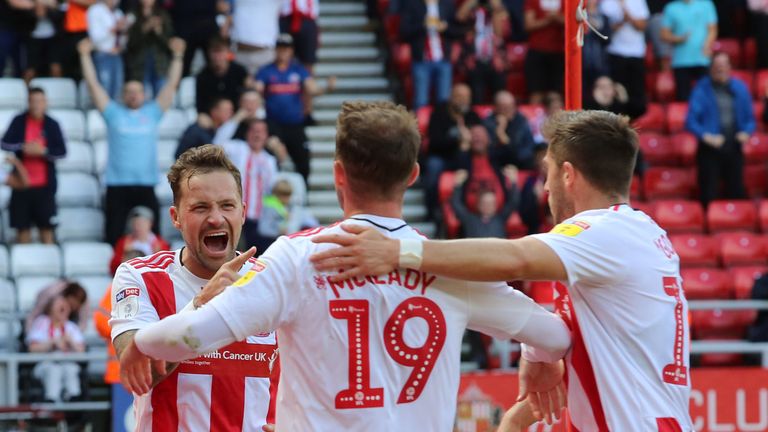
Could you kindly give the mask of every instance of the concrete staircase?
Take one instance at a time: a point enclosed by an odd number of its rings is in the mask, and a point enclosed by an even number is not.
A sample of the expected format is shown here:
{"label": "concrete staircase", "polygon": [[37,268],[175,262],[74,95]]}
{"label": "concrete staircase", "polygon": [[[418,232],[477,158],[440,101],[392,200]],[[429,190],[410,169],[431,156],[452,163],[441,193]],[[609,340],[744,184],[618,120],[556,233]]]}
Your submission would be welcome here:
{"label": "concrete staircase", "polygon": [[[332,166],[335,149],[335,124],[341,104],[347,100],[392,100],[392,95],[385,74],[384,58],[376,44],[375,34],[369,29],[363,0],[322,0],[320,7],[320,46],[315,74],[322,84],[328,76],[337,76],[337,87],[335,92],[314,99],[314,117],[319,125],[307,128],[312,156],[308,195],[309,205],[313,213],[324,224],[342,219],[343,214],[338,204],[333,185]],[[423,203],[423,193],[419,188],[406,192],[404,219],[429,237],[435,236],[435,224],[424,222],[426,213]]]}

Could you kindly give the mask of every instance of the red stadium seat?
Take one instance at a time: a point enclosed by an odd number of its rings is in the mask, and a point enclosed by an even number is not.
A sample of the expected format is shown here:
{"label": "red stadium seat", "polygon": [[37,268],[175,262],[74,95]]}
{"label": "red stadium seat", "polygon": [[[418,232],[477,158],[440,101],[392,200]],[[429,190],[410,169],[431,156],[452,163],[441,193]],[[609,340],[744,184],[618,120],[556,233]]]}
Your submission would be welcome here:
{"label": "red stadium seat", "polygon": [[673,146],[679,162],[683,166],[690,166],[695,165],[698,142],[697,138],[693,134],[686,132],[680,132],[670,136],[669,139]]}
{"label": "red stadium seat", "polygon": [[633,126],[640,131],[649,132],[653,131],[658,132],[665,132],[665,114],[662,105],[657,103],[648,103],[646,113],[633,122]]}
{"label": "red stadium seat", "polygon": [[491,105],[475,105],[477,106],[473,106],[473,111],[482,119],[484,119],[490,115],[493,111],[494,107]]}
{"label": "red stadium seat", "polygon": [[517,73],[509,73],[507,76],[507,90],[511,92],[518,100],[526,100],[527,96],[527,88],[526,86],[525,75],[521,72]]}
{"label": "red stadium seat", "polygon": [[418,127],[423,137],[428,135],[427,134],[430,118],[433,110],[433,106],[423,106],[417,110],[416,115],[417,119]]}
{"label": "red stadium seat", "polygon": [[652,47],[651,47],[649,43],[646,47],[646,50],[644,58],[645,65],[645,69],[649,71],[652,71],[656,69],[655,66],[655,58]]}
{"label": "red stadium seat", "polygon": [[735,233],[722,233],[717,235],[717,238],[720,243],[720,254],[723,264],[727,266],[763,265],[767,263],[765,239],[758,235],[750,232],[737,232]]}
{"label": "red stadium seat", "polygon": [[528,294],[536,303],[543,304],[551,304],[554,300],[554,296],[555,282],[547,281],[530,281],[528,289]]}
{"label": "red stadium seat", "polygon": [[442,204],[443,216],[443,221],[445,225],[446,235],[447,238],[454,238],[458,237],[461,225],[452,208],[449,202],[445,202]]}
{"label": "red stadium seat", "polygon": [[[743,365],[744,361],[744,355],[737,353],[705,353],[698,356],[698,366],[703,367],[731,367]],[[705,340],[719,341],[728,340],[739,341],[744,339],[741,337],[724,337],[717,336],[713,337],[698,338],[698,340],[707,341]]]}
{"label": "red stadium seat", "polygon": [[727,231],[756,231],[757,225],[757,216],[754,204],[748,200],[717,200],[710,203],[707,210],[707,224],[709,231],[713,233]]}
{"label": "red stadium seat", "polygon": [[[765,97],[768,86],[768,69],[763,69],[756,72],[755,79],[755,88],[754,99],[757,101],[762,101],[763,97]],[[759,123],[762,117],[757,117]]]}
{"label": "red stadium seat", "polygon": [[753,111],[756,119],[757,129],[758,132],[766,132],[765,124],[761,121],[763,117],[764,109],[764,103],[761,101],[753,101]]}
{"label": "red stadium seat", "polygon": [[733,68],[737,69],[743,67],[743,60],[741,44],[738,39],[717,39],[712,45],[713,52],[725,52],[730,58]]}
{"label": "red stadium seat", "polygon": [[656,202],[654,219],[659,225],[669,233],[701,233],[704,229],[704,212],[700,203],[695,201],[671,200],[665,200]]}
{"label": "red stadium seat", "polygon": [[391,46],[391,55],[398,75],[403,76],[410,75],[411,73],[412,59],[410,45],[406,43],[396,43]]}
{"label": "red stadium seat", "polygon": [[400,16],[396,14],[386,15],[384,18],[384,25],[386,36],[387,42],[390,44],[397,42],[399,39]]}
{"label": "red stadium seat", "polygon": [[532,125],[539,118],[544,114],[544,107],[540,105],[535,105],[526,104],[518,106],[518,110],[528,121],[529,125]]}
{"label": "red stadium seat", "polygon": [[759,163],[768,161],[768,134],[762,133],[755,133],[743,147],[743,150],[746,163]]}
{"label": "red stadium seat", "polygon": [[687,199],[692,197],[695,189],[695,172],[691,169],[677,168],[651,167],[646,170],[643,177],[645,198],[649,200],[671,198],[676,198]]}
{"label": "red stadium seat", "polygon": [[747,38],[744,42],[743,47],[744,67],[748,69],[755,69],[756,65],[757,53],[756,42],[754,38]]}
{"label": "red stadium seat", "polygon": [[523,73],[524,67],[525,59],[527,55],[528,47],[527,43],[511,43],[507,45],[507,55],[509,63],[510,69],[513,72],[518,72]]}
{"label": "red stadium seat", "polygon": [[643,197],[642,190],[642,180],[638,175],[634,175],[631,184],[630,194],[630,198],[634,201],[635,200],[639,200]]}
{"label": "red stadium seat", "polygon": [[666,119],[667,125],[667,131],[671,134],[684,131],[685,129],[685,123],[688,110],[688,106],[687,102],[673,102],[667,105]]}
{"label": "red stadium seat", "polygon": [[671,242],[680,259],[681,266],[686,267],[699,267],[704,266],[717,267],[719,263],[719,246],[714,237],[700,234],[674,234],[669,236]]}
{"label": "red stadium seat", "polygon": [[755,95],[755,84],[754,86],[755,79],[754,75],[751,71],[739,70],[732,70],[732,77],[740,80],[746,85],[750,95]]}
{"label": "red stadium seat", "polygon": [[758,212],[759,224],[762,232],[768,234],[768,199],[763,199],[758,206]]}
{"label": "red stadium seat", "polygon": [[687,299],[728,299],[732,297],[731,286],[728,272],[720,269],[706,268],[688,268],[681,270],[681,276],[683,280],[683,288]]}
{"label": "red stadium seat", "polygon": [[750,299],[755,280],[768,271],[768,266],[750,266],[748,267],[738,267],[730,269],[729,271],[734,290],[734,297],[737,299]]}
{"label": "red stadium seat", "polygon": [[653,132],[639,132],[639,144],[645,161],[652,165],[665,165],[676,164],[678,160],[674,147],[666,136]]}
{"label": "red stadium seat", "polygon": [[652,84],[653,95],[655,95],[656,100],[660,102],[669,102],[673,100],[675,95],[675,83],[673,74],[671,70],[660,71],[656,76],[655,80]]}
{"label": "red stadium seat", "polygon": [[752,198],[761,198],[768,195],[768,167],[764,164],[752,164],[744,166],[744,183],[748,196]]}
{"label": "red stadium seat", "polygon": [[528,233],[528,228],[523,222],[518,212],[514,212],[506,221],[506,233],[508,238],[518,238],[526,236]]}
{"label": "red stadium seat", "polygon": [[452,194],[455,186],[454,175],[454,171],[446,171],[441,174],[439,179],[438,186],[438,199],[440,203],[449,203]]}
{"label": "red stadium seat", "polygon": [[695,339],[744,339],[746,329],[754,320],[757,314],[756,310],[724,310],[714,309],[712,310],[698,310],[692,311],[692,332]]}
{"label": "red stadium seat", "polygon": [[631,207],[635,210],[643,212],[649,216],[655,219],[655,212],[656,204],[657,203],[653,202],[634,201],[634,199],[631,203]]}

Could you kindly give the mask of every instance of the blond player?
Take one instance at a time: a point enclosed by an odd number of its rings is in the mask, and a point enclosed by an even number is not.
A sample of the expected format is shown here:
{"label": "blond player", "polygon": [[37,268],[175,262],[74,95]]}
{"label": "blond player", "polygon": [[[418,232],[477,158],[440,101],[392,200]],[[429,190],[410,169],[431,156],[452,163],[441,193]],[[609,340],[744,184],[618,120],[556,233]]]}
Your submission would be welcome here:
{"label": "blond player", "polygon": [[[687,306],[681,287],[679,260],[664,231],[646,214],[632,209],[628,203],[631,179],[638,146],[637,136],[625,118],[603,111],[566,112],[554,118],[547,128],[550,143],[546,160],[549,203],[558,225],[549,233],[530,236],[519,240],[399,241],[380,236],[375,231],[354,227],[346,228],[358,236],[323,235],[313,240],[344,245],[313,257],[318,269],[345,268],[337,279],[353,278],[368,274],[383,274],[396,267],[401,254],[413,255],[420,271],[469,280],[556,280],[567,284],[559,286],[556,307],[573,331],[573,346],[566,359],[568,386],[568,402],[572,426],[579,431],[691,431],[692,425],[688,410],[690,387]],[[529,388],[543,390],[548,386],[531,377],[528,365],[522,364],[521,381],[529,381]],[[516,410],[505,420],[514,424]]]}
{"label": "blond player", "polygon": [[[427,272],[404,268],[379,276],[361,276],[342,284],[330,281],[332,273],[315,272],[308,257],[332,246],[313,244],[311,240],[323,232],[341,232],[339,225],[280,238],[241,279],[208,302],[205,295],[198,296],[197,304],[207,303],[198,310],[170,317],[139,330],[129,352],[136,363],[143,361],[144,367],[130,371],[139,387],[149,380],[149,357],[174,361],[190,358],[242,338],[251,333],[278,328],[282,372],[278,396],[276,429],[281,432],[300,431],[450,431],[454,423],[460,367],[461,339],[467,326],[501,338],[515,338],[538,346],[538,350],[525,354],[533,361],[558,361],[570,345],[570,336],[563,321],[502,283],[474,283],[441,278]],[[390,238],[417,240],[424,238],[401,219],[404,190],[418,177],[417,155],[421,139],[414,119],[404,108],[388,103],[359,103],[345,103],[339,116],[337,136],[337,158],[334,165],[335,186],[348,223],[371,228]],[[238,258],[218,272],[205,291],[217,284],[217,277],[237,270],[244,258]]]}

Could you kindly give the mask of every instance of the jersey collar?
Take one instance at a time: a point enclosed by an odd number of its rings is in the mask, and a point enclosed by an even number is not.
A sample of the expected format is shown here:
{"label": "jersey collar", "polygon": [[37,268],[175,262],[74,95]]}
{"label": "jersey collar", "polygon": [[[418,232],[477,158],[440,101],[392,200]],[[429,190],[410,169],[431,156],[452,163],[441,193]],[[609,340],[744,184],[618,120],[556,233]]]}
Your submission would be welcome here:
{"label": "jersey collar", "polygon": [[395,232],[409,225],[401,219],[367,214],[358,214],[347,219],[362,222],[366,222],[376,227],[391,232]]}

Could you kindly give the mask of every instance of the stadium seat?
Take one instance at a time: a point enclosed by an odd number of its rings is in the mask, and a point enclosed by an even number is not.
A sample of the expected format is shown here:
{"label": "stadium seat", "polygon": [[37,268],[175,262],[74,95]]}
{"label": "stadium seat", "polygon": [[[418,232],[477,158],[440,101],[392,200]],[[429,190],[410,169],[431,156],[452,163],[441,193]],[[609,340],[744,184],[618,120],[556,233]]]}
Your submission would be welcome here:
{"label": "stadium seat", "polygon": [[110,276],[110,271],[109,264],[113,254],[113,249],[109,244],[97,242],[70,242],[62,244],[62,248],[64,260],[64,275],[69,278],[76,278],[82,276]]}
{"label": "stadium seat", "polygon": [[94,166],[95,171],[97,175],[101,175],[105,172],[107,163],[108,155],[108,144],[106,140],[92,141],[93,150]]}
{"label": "stadium seat", "polygon": [[277,173],[274,181],[285,180],[291,184],[293,191],[290,202],[294,205],[301,206],[307,206],[307,198],[306,185],[301,175],[299,173],[282,171]]}
{"label": "stadium seat", "polygon": [[[4,279],[10,277],[11,272],[10,271],[10,259],[8,250],[5,245],[0,244],[0,278]],[[0,300],[0,303],[2,303],[2,300]]]}
{"label": "stadium seat", "polygon": [[427,137],[429,122],[433,110],[433,106],[423,106],[417,110],[416,115],[418,127],[423,137]]}
{"label": "stadium seat", "polygon": [[101,113],[96,110],[89,110],[87,113],[87,121],[88,139],[92,142],[100,140],[105,140],[107,137],[107,128],[104,120]]}
{"label": "stadium seat", "polygon": [[101,192],[99,183],[93,175],[76,172],[62,172],[57,175],[58,186],[56,193],[56,200],[58,205],[62,207],[91,207],[98,208],[101,204]]}
{"label": "stadium seat", "polygon": [[517,109],[528,121],[529,125],[533,126],[535,122],[544,115],[544,107],[540,105],[522,104],[523,105],[518,105]]}
{"label": "stadium seat", "polygon": [[86,123],[84,115],[81,111],[73,109],[55,109],[48,112],[49,115],[58,122],[66,141],[74,140],[79,141],[84,141],[86,138]]}
{"label": "stadium seat", "polygon": [[72,278],[77,281],[86,291],[90,305],[96,305],[99,303],[105,292],[110,286],[112,282],[112,277],[103,275],[87,276],[83,275]]}
{"label": "stadium seat", "polygon": [[758,119],[762,119],[764,110],[764,103],[761,101],[753,101],[753,109],[754,115],[757,120],[756,123],[758,132],[766,132],[766,128],[763,122]]}
{"label": "stadium seat", "polygon": [[762,163],[768,161],[768,134],[762,133],[756,133],[751,136],[747,143],[743,147],[743,151],[746,164],[753,163]]}
{"label": "stadium seat", "polygon": [[507,237],[511,239],[525,237],[528,233],[528,228],[523,222],[518,212],[513,212],[507,220],[506,223],[506,231]]}
{"label": "stadium seat", "polygon": [[554,302],[555,282],[549,281],[530,281],[528,288],[528,294],[536,303],[543,304],[550,304]]}
{"label": "stadium seat", "polygon": [[704,229],[704,212],[700,203],[696,201],[674,200],[663,200],[656,203],[654,218],[659,225],[669,233],[701,233]]}
{"label": "stadium seat", "polygon": [[181,239],[181,234],[179,230],[175,228],[173,224],[168,210],[160,212],[160,218],[159,225],[160,235],[168,242]]}
{"label": "stadium seat", "polygon": [[[630,197],[633,201],[642,199],[643,196],[642,183],[641,177],[637,175],[633,175],[630,187]],[[524,183],[520,182],[519,185]]]}
{"label": "stadium seat", "polygon": [[484,119],[490,115],[493,111],[493,106],[491,105],[474,105],[472,108],[475,113],[481,118],[479,119]]}
{"label": "stadium seat", "polygon": [[687,102],[673,102],[667,105],[666,116],[667,131],[671,134],[679,132],[685,131],[685,123],[688,110],[688,106]]}
{"label": "stadium seat", "polygon": [[759,202],[758,208],[758,216],[760,228],[763,233],[768,234],[768,199],[764,199]]}
{"label": "stadium seat", "polygon": [[388,43],[393,43],[397,41],[399,33],[400,23],[401,17],[397,14],[389,14],[384,16],[384,27],[386,31],[385,34],[386,34]]}
{"label": "stadium seat", "polygon": [[[8,313],[9,312],[15,312],[17,306],[16,301],[16,293],[15,284],[11,281],[7,279],[0,279],[0,298],[3,298],[0,302],[0,312]],[[5,327],[7,326],[5,322],[0,322],[0,327]],[[0,341],[1,346],[4,341]]]}
{"label": "stadium seat", "polygon": [[73,207],[74,208],[60,208],[58,214],[59,224],[56,232],[59,242],[80,241],[92,241],[99,242],[103,240],[104,232],[104,216],[103,211],[91,208]]}
{"label": "stadium seat", "polygon": [[0,109],[12,109],[21,111],[27,106],[27,87],[22,79],[12,78],[0,78]]}
{"label": "stadium seat", "polygon": [[639,140],[640,150],[642,151],[644,160],[649,164],[654,165],[675,165],[678,161],[677,155],[673,146],[667,136],[653,132],[639,132]]}
{"label": "stadium seat", "polygon": [[[768,89],[768,69],[763,69],[756,72],[755,76],[754,97],[755,101],[762,101],[766,94],[766,90]],[[759,124],[761,119],[758,115],[757,119]]]}
{"label": "stadium seat", "polygon": [[159,140],[157,144],[157,156],[158,168],[161,173],[166,173],[176,160],[175,156],[175,152],[178,145],[178,142],[174,140]]}
{"label": "stadium seat", "polygon": [[725,266],[764,265],[767,261],[765,239],[751,232],[736,232],[734,233],[722,233],[717,235],[717,238],[720,243],[720,255]]}
{"label": "stadium seat", "polygon": [[745,84],[750,95],[756,94],[755,85],[754,86],[755,77],[751,71],[739,70],[732,70],[731,74],[733,79],[737,79],[741,81]]}
{"label": "stadium seat", "polygon": [[744,167],[744,182],[747,194],[752,198],[760,198],[765,197],[768,193],[768,167],[764,164],[751,164]]}
{"label": "stadium seat", "polygon": [[737,231],[742,230],[751,231],[755,231],[757,227],[757,216],[754,204],[748,200],[715,200],[710,203],[707,210],[707,225],[710,232],[714,233],[726,231]]}
{"label": "stadium seat", "polygon": [[647,215],[655,219],[655,212],[656,204],[655,202],[639,201],[633,200],[631,203],[632,208],[637,211],[641,211]]}
{"label": "stadium seat", "polygon": [[52,276],[22,276],[15,279],[18,307],[20,312],[25,313],[30,311],[34,305],[38,294],[41,290],[56,282],[60,278]]}
{"label": "stadium seat", "polygon": [[162,209],[172,205],[173,203],[173,197],[172,190],[166,179],[159,175],[160,181],[156,184],[154,189],[160,208]]}
{"label": "stadium seat", "polygon": [[[741,366],[744,361],[744,355],[737,353],[704,353],[693,358],[693,364],[700,368],[707,367],[731,368]],[[698,339],[704,341],[710,340],[719,342],[726,341],[741,341],[743,337],[722,337],[717,336],[713,337],[706,337]]]}
{"label": "stadium seat", "polygon": [[449,202],[444,202],[441,207],[443,211],[443,220],[445,228],[446,236],[448,238],[456,238],[459,234],[461,225],[452,208]]}
{"label": "stadium seat", "polygon": [[524,69],[525,59],[527,55],[528,47],[527,43],[511,43],[507,45],[507,58],[509,65],[511,71],[516,72],[523,72]]}
{"label": "stadium seat", "polygon": [[23,276],[46,276],[59,277],[62,273],[62,258],[61,251],[58,246],[45,244],[16,244],[11,247],[11,276],[15,278]]}
{"label": "stadium seat", "polygon": [[648,103],[645,114],[638,118],[633,122],[633,126],[639,131],[648,132],[665,132],[665,122],[666,124],[664,108],[658,103]]}
{"label": "stadium seat", "polygon": [[752,70],[756,68],[757,51],[756,43],[755,39],[750,37],[745,39],[743,45],[744,68]]}
{"label": "stadium seat", "polygon": [[78,107],[81,110],[85,111],[89,110],[94,109],[93,102],[85,80],[81,80],[77,87]]}
{"label": "stadium seat", "polygon": [[655,81],[652,82],[652,94],[655,95],[656,100],[660,102],[669,102],[673,100],[675,96],[675,84],[674,77],[671,70],[666,70],[658,73],[655,77]]}
{"label": "stadium seat", "polygon": [[673,147],[680,165],[685,166],[694,166],[696,163],[696,155],[698,147],[698,139],[692,134],[685,131],[670,135],[669,140]]}
{"label": "stadium seat", "polygon": [[730,276],[734,289],[734,297],[737,299],[750,299],[755,280],[768,271],[768,266],[747,266],[745,267],[736,267],[729,270]]}
{"label": "stadium seat", "polygon": [[728,272],[724,270],[711,268],[687,268],[681,270],[681,276],[683,280],[683,286],[686,298],[690,300],[703,299],[728,299],[732,297],[732,291]]}
{"label": "stadium seat", "polygon": [[441,174],[439,179],[438,188],[438,199],[440,203],[445,203],[449,202],[452,193],[455,185],[454,178],[454,171],[446,171]]}
{"label": "stadium seat", "polygon": [[410,75],[411,72],[412,60],[410,45],[406,43],[396,43],[391,45],[391,54],[397,74],[401,76],[406,75]]}
{"label": "stadium seat", "polygon": [[189,124],[189,123],[183,110],[172,109],[165,112],[159,125],[159,132],[158,130],[159,139],[172,140],[177,140],[185,130]]}
{"label": "stadium seat", "polygon": [[186,109],[195,107],[196,95],[196,80],[194,76],[189,76],[181,79],[176,97],[177,103],[177,107],[181,109]]}
{"label": "stadium seat", "polygon": [[714,237],[700,234],[689,233],[687,234],[675,234],[668,236],[671,242],[680,259],[681,267],[698,267],[702,266],[717,267],[719,263],[719,245]]}
{"label": "stadium seat", "polygon": [[746,329],[755,319],[757,312],[754,310],[727,310],[713,309],[711,310],[698,310],[692,311],[692,331],[695,339],[744,339]]}
{"label": "stadium seat", "polygon": [[10,125],[14,117],[20,113],[20,110],[6,109],[0,109],[0,133],[5,134],[5,132]]}
{"label": "stadium seat", "polygon": [[77,91],[75,81],[69,78],[34,78],[29,84],[30,87],[38,87],[42,88],[46,95],[49,109],[77,109]]}
{"label": "stadium seat", "polygon": [[509,73],[507,76],[507,89],[519,100],[523,100],[527,99],[527,89],[525,75],[524,73]]}
{"label": "stadium seat", "polygon": [[738,69],[743,67],[743,59],[741,43],[738,39],[732,38],[724,38],[715,40],[712,45],[712,52],[725,52],[729,57],[733,68]]}
{"label": "stadium seat", "polygon": [[91,145],[84,142],[74,141],[70,141],[66,143],[67,153],[64,158],[57,160],[56,166],[59,173],[66,172],[78,172],[88,174],[93,173],[94,169],[93,152]]}
{"label": "stadium seat", "polygon": [[695,189],[695,174],[692,169],[678,168],[651,167],[646,170],[643,177],[645,198],[649,200],[672,198],[676,198],[687,199],[692,197]]}

